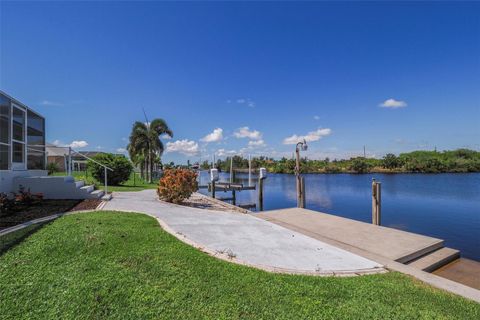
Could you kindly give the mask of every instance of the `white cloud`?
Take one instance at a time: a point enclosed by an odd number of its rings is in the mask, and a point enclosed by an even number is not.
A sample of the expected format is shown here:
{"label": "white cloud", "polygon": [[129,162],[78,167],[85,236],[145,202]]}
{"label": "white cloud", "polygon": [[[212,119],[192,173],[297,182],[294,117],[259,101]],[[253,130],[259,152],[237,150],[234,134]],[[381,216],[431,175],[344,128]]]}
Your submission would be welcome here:
{"label": "white cloud", "polygon": [[331,129],[327,128],[320,128],[315,131],[310,132],[306,135],[300,135],[300,136],[295,134],[291,136],[286,138],[283,140],[283,144],[289,145],[291,144],[295,144],[299,142],[304,140],[308,142],[316,141],[321,139],[323,137],[327,136],[331,134]]}
{"label": "white cloud", "polygon": [[[238,104],[242,104],[247,105],[247,106],[252,108],[256,106],[256,104],[252,99],[248,98],[239,98],[234,101]],[[231,103],[231,100],[227,100],[227,103]]]}
{"label": "white cloud", "polygon": [[128,151],[124,148],[118,148],[117,147],[116,152],[121,153],[125,153]]}
{"label": "white cloud", "polygon": [[220,150],[217,150],[216,154],[219,156],[227,156],[236,154],[237,152],[234,150],[218,149]]}
{"label": "white cloud", "polygon": [[201,139],[201,141],[209,143],[210,142],[217,142],[223,139],[223,129],[219,128],[217,128],[213,130],[213,132],[207,135]]}
{"label": "white cloud", "polygon": [[65,146],[61,141],[57,139],[57,140],[52,141],[51,144],[53,144],[55,146]]}
{"label": "white cloud", "polygon": [[71,144],[66,144],[61,141],[57,139],[58,140],[54,140],[52,143],[54,146],[63,147],[79,148],[83,148],[89,145],[86,141],[82,140],[75,140],[70,143]]}
{"label": "white cloud", "polygon": [[41,105],[46,106],[63,106],[63,104],[59,102],[56,102],[48,100],[44,100],[40,102]]}
{"label": "white cloud", "polygon": [[260,140],[262,137],[262,133],[256,130],[250,130],[249,127],[241,127],[234,132],[234,136],[237,138],[246,138],[254,140]]}
{"label": "white cloud", "polygon": [[168,140],[172,139],[172,137],[167,134],[164,134],[160,136],[161,139]]}
{"label": "white cloud", "polygon": [[71,142],[68,146],[75,149],[76,148],[83,148],[89,145],[88,144],[86,141],[82,140],[76,140]]}
{"label": "white cloud", "polygon": [[199,146],[197,142],[185,139],[183,140],[178,140],[174,142],[167,142],[167,147],[166,152],[177,152],[186,155],[190,156],[197,155],[199,151]]}
{"label": "white cloud", "polygon": [[385,100],[384,102],[379,105],[381,107],[394,109],[398,108],[402,108],[407,106],[407,103],[404,101],[396,100],[392,98]]}
{"label": "white cloud", "polygon": [[248,142],[248,146],[251,147],[264,147],[266,145],[264,141],[265,140],[259,139],[261,140],[252,140]]}
{"label": "white cloud", "polygon": [[313,116],[314,120],[318,120],[321,118],[317,115],[315,115]]}

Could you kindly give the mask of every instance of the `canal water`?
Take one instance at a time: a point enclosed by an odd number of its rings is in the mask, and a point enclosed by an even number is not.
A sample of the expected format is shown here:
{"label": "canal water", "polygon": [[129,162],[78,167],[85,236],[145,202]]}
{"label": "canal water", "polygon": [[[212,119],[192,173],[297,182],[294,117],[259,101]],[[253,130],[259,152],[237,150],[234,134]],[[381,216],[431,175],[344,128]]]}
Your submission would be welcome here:
{"label": "canal water", "polygon": [[[305,174],[306,194],[306,207],[310,209],[370,223],[371,219],[371,182],[374,177],[382,183],[382,225],[398,229],[444,239],[447,246],[460,250],[463,257],[480,261],[480,173],[470,173],[466,174]],[[264,210],[287,208],[296,206],[295,175],[270,173],[264,183]],[[257,203],[257,191],[237,191],[237,204]],[[248,185],[248,174],[237,174],[236,181]],[[204,171],[200,173],[200,184],[206,184],[208,180],[208,172]],[[229,177],[228,173],[221,173],[220,181],[228,181]],[[229,193],[217,192],[217,197],[230,197]],[[256,175],[251,180],[256,184]],[[208,193],[205,189],[201,193]]]}

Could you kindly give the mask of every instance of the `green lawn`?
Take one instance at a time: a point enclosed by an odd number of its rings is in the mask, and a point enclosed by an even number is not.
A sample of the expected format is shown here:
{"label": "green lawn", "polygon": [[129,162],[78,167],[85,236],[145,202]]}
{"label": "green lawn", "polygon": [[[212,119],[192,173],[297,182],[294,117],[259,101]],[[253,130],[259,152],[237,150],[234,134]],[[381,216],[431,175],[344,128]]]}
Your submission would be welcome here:
{"label": "green lawn", "polygon": [[0,318],[5,319],[159,319],[232,319],[245,318],[268,319],[363,319],[367,318],[386,319],[480,319],[480,305],[430,287],[399,273],[343,278],[298,276],[273,274],[213,258],[181,242],[161,229],[155,219],[141,214],[106,212],[95,212],[65,216],[43,227],[0,256]]}
{"label": "green lawn", "polygon": [[[142,179],[138,173],[132,173],[128,181],[127,181],[121,185],[117,186],[108,186],[108,191],[139,191],[147,189],[157,189],[157,183],[155,182],[151,184],[146,181]],[[85,174],[85,172],[72,172],[72,176],[77,180],[84,180],[88,184],[95,184],[96,187],[103,190],[104,183],[96,180],[92,177],[90,173]],[[63,176],[67,174],[64,172],[58,172],[53,175]]]}

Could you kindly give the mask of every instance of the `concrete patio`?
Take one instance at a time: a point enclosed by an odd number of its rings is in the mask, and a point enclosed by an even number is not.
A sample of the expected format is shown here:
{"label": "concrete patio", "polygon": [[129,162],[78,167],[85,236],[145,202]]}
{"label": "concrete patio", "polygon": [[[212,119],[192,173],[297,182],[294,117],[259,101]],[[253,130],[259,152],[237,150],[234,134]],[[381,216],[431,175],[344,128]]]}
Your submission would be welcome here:
{"label": "concrete patio", "polygon": [[147,214],[157,218],[164,229],[184,241],[211,254],[234,262],[257,267],[269,271],[305,274],[336,275],[356,275],[360,274],[386,272],[381,264],[318,240],[250,215],[231,212],[224,212],[180,206],[159,201],[154,190],[145,190],[138,192],[129,192],[113,193],[113,199],[104,206],[103,210],[112,210],[138,212]]}

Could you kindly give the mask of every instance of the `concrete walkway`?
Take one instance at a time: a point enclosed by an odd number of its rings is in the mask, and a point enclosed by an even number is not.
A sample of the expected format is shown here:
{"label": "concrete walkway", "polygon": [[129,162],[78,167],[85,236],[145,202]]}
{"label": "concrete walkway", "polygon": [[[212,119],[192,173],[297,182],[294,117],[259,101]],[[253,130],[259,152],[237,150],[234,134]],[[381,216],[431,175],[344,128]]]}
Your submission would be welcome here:
{"label": "concrete walkway", "polygon": [[113,194],[113,199],[105,205],[104,210],[128,211],[146,213],[159,219],[162,226],[169,232],[178,238],[199,248],[213,255],[239,263],[264,269],[269,271],[308,274],[320,274],[329,275],[333,274],[350,275],[369,273],[385,272],[382,266],[378,263],[336,247],[250,215],[201,209],[175,205],[158,201],[155,190],[146,190],[138,192],[118,192]]}

